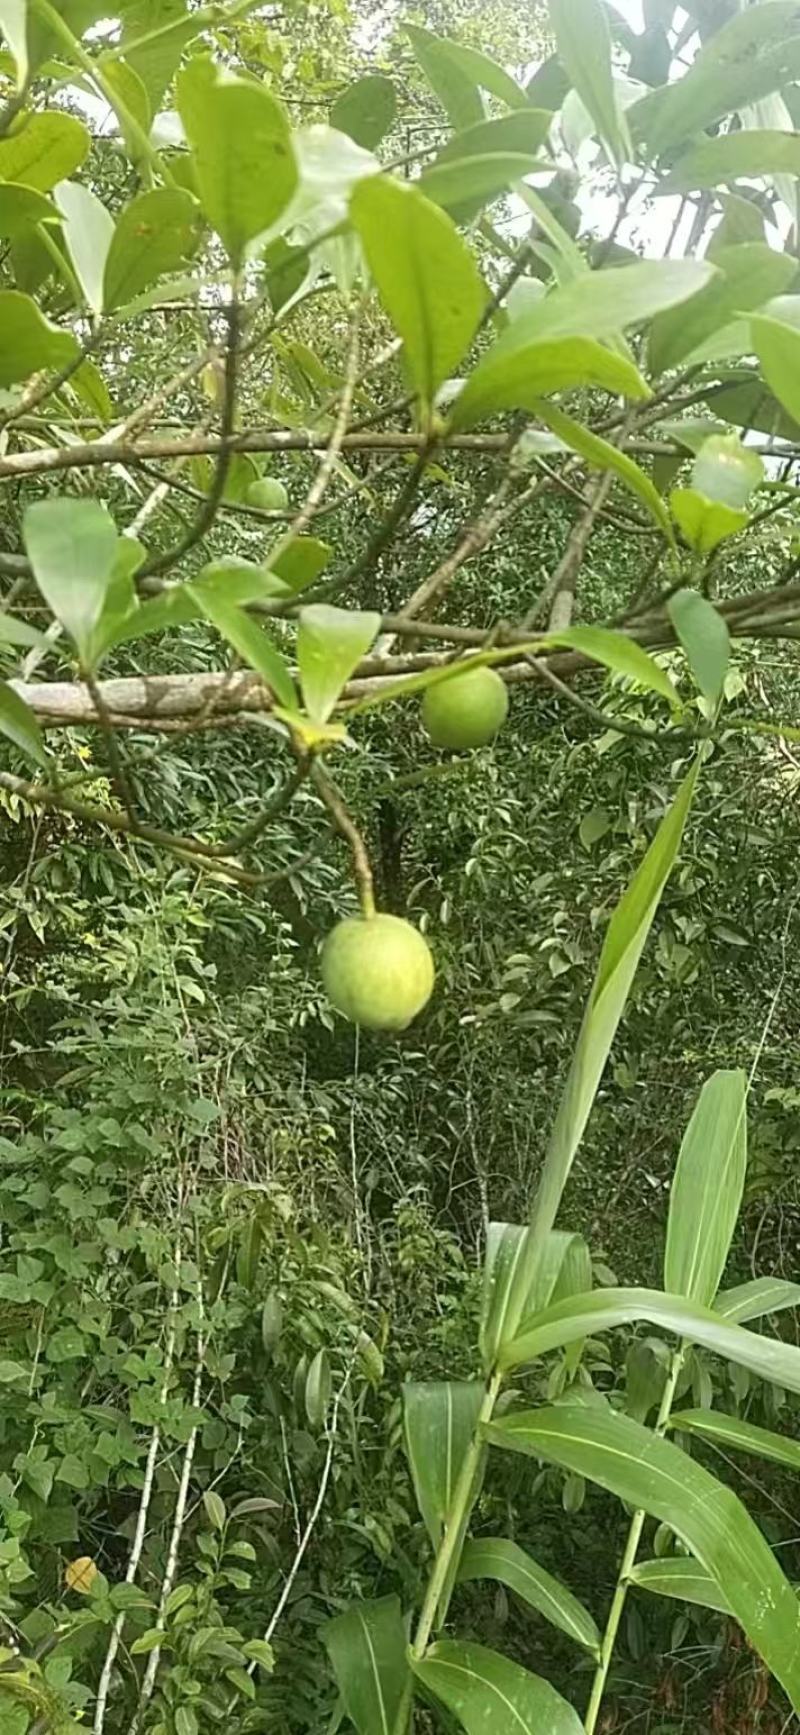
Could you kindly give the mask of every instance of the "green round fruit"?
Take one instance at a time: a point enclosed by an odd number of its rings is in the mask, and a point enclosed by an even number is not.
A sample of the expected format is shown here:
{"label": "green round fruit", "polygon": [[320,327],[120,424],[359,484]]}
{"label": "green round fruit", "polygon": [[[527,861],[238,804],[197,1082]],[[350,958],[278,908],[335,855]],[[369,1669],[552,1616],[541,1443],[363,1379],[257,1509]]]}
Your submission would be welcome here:
{"label": "green round fruit", "polygon": [[438,747],[457,750],[475,748],[488,744],[495,736],[505,720],[508,710],[508,694],[505,684],[493,669],[481,666],[452,678],[433,685],[425,691],[422,703],[422,722],[432,743]]}
{"label": "green round fruit", "polygon": [[408,922],[391,914],[377,914],[368,918],[359,916],[343,919],[328,935],[322,948],[321,969],[326,992],[334,1006],[352,1021],[367,1028],[379,1030],[403,1030],[429,1000],[434,984],[434,966],[430,949],[419,931]]}
{"label": "green round fruit", "polygon": [[288,506],[288,493],[283,483],[276,478],[264,477],[250,483],[245,494],[245,500],[248,505],[271,511],[285,511]]}

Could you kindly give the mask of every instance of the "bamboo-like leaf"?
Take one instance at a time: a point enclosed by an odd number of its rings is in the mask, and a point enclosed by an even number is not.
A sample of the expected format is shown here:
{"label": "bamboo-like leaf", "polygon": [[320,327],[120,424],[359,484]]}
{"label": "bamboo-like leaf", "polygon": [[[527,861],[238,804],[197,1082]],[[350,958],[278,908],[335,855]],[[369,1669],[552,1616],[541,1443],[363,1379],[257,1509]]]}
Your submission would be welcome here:
{"label": "bamboo-like leaf", "polygon": [[716,1072],[703,1086],[682,1143],[672,1185],[667,1228],[664,1273],[664,1290],[708,1306],[713,1302],[726,1263],[742,1199],[747,1161],[746,1076],[742,1070]]}
{"label": "bamboo-like leaf", "polygon": [[587,460],[590,465],[601,470],[612,470],[630,491],[642,501],[650,514],[669,541],[674,544],[674,534],[669,514],[662,498],[650,478],[632,458],[609,442],[596,435],[552,404],[540,401],[534,412],[558,437]]}
{"label": "bamboo-like leaf", "polygon": [[709,1608],[728,1615],[732,1612],[725,1596],[713,1577],[700,1562],[688,1556],[645,1560],[634,1566],[630,1575],[631,1583],[644,1590]]}
{"label": "bamboo-like leaf", "polygon": [[775,1277],[766,1277],[755,1279],[718,1294],[714,1304],[714,1311],[727,1320],[742,1324],[788,1308],[800,1307],[800,1285]]}
{"label": "bamboo-like leaf", "polygon": [[[484,1282],[479,1343],[484,1365],[488,1370],[494,1365],[500,1346],[506,1338],[506,1315],[518,1264],[523,1255],[527,1226],[507,1223],[489,1223],[484,1266]],[[586,1247],[581,1237],[568,1232],[552,1231],[547,1238],[532,1290],[525,1299],[525,1310],[535,1315],[547,1306],[559,1281],[563,1267],[575,1244]]]}
{"label": "bamboo-like leaf", "polygon": [[548,1682],[482,1645],[441,1641],[430,1648],[421,1661],[412,1661],[413,1672],[422,1686],[451,1711],[468,1735],[546,1735],[580,1735],[582,1726],[575,1711]]}
{"label": "bamboo-like leaf", "polygon": [[764,175],[787,174],[800,177],[800,141],[794,133],[760,128],[746,128],[705,139],[684,155],[654,189],[656,196],[674,196],[727,184],[741,177],[751,180]]}
{"label": "bamboo-like leaf", "polygon": [[460,1583],[487,1578],[500,1582],[513,1591],[532,1608],[595,1656],[599,1655],[600,1635],[593,1617],[568,1588],[544,1569],[524,1550],[512,1541],[501,1538],[478,1538],[468,1540],[463,1551],[458,1577]]}
{"label": "bamboo-like leaf", "polygon": [[617,100],[612,67],[612,45],[608,16],[600,0],[549,0],[549,11],[560,58],[572,86],[588,111],[612,159],[619,165],[630,155],[631,146],[626,123]]}
{"label": "bamboo-like leaf", "polygon": [[434,1548],[438,1548],[466,1451],[471,1441],[485,1392],[482,1382],[428,1382],[405,1384],[402,1389],[405,1444],[418,1504]]}
{"label": "bamboo-like leaf", "polygon": [[680,1296],[642,1288],[616,1289],[608,1288],[555,1303],[536,1318],[523,1321],[516,1336],[499,1353],[499,1365],[510,1368],[535,1359],[574,1340],[637,1321],[650,1323],[703,1346],[714,1354],[748,1368],[760,1378],[772,1381],[794,1391],[800,1391],[800,1348],[747,1330],[720,1317],[719,1313]]}
{"label": "bamboo-like leaf", "polygon": [[513,1415],[484,1426],[490,1443],[531,1455],[594,1481],[635,1509],[643,1509],[670,1526],[712,1576],[752,1644],[784,1688],[795,1709],[800,1709],[800,1601],[760,1532],[737,1497],[672,1443],[605,1406],[569,1404]]}
{"label": "bamboo-like leaf", "polygon": [[326,1624],[323,1637],[347,1714],[360,1735],[392,1735],[408,1677],[406,1657],[406,1630],[399,1601],[395,1596],[356,1604]]}
{"label": "bamboo-like leaf", "polygon": [[670,1422],[671,1427],[707,1439],[712,1445],[761,1457],[800,1472],[800,1442],[722,1412],[711,1410],[675,1411]]}

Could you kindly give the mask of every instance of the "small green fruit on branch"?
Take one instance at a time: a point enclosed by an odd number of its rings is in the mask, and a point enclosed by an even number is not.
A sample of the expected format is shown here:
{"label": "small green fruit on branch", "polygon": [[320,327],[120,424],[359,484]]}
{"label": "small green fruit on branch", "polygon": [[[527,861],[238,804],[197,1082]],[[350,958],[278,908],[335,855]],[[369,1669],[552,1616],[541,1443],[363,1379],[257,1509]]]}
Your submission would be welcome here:
{"label": "small green fruit on branch", "polygon": [[322,949],[321,966],[324,985],[333,1006],[353,1022],[374,1030],[403,1030],[428,1002],[434,985],[435,972],[431,952],[423,936],[409,922],[392,914],[344,918],[328,935]]}
{"label": "small green fruit on branch", "polygon": [[507,716],[509,701],[506,685],[493,669],[483,666],[467,671],[453,680],[430,686],[424,694],[421,711],[423,725],[432,743],[441,748],[454,750],[476,748],[488,744],[497,734]]}
{"label": "small green fruit on branch", "polygon": [[251,482],[245,492],[245,503],[249,506],[271,511],[285,511],[288,507],[288,493],[286,487],[278,478],[264,477]]}

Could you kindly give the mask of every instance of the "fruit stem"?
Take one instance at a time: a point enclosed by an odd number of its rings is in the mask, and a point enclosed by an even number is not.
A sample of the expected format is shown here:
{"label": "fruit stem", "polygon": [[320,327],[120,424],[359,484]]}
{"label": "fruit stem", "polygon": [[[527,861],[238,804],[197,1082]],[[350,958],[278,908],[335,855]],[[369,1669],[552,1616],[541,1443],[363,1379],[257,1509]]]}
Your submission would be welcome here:
{"label": "fruit stem", "polygon": [[312,766],[311,779],[320,798],[327,809],[335,828],[347,843],[351,851],[353,870],[361,912],[364,919],[372,919],[376,912],[373,875],[365,841],[348,810],[340,792],[318,759]]}

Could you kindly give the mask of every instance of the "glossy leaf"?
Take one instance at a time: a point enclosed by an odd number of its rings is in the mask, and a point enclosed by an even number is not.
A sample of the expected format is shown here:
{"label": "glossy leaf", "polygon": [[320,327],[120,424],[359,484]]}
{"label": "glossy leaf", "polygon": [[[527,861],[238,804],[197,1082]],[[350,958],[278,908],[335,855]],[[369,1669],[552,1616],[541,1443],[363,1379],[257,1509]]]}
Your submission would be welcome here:
{"label": "glossy leaf", "polygon": [[406,1655],[407,1639],[400,1604],[395,1596],[357,1604],[324,1625],[322,1634],[346,1712],[360,1735],[392,1735],[408,1678]]}
{"label": "glossy leaf", "polygon": [[405,1443],[418,1505],[434,1548],[438,1547],[465,1454],[472,1438],[485,1392],[483,1382],[408,1382],[402,1388]]}
{"label": "glossy leaf", "polygon": [[72,332],[60,328],[45,318],[32,298],[15,290],[0,291],[0,387],[5,387],[28,378],[34,372],[48,368],[58,369],[80,356],[80,346]]}
{"label": "glossy leaf", "polygon": [[93,635],[102,614],[117,555],[117,531],[107,509],[99,501],[82,497],[55,497],[33,503],[24,513],[23,538],[36,582],[50,609],[71,637],[82,661],[91,664]]}
{"label": "glossy leaf", "polygon": [[0,183],[0,237],[11,239],[40,222],[59,222],[58,208],[42,193],[33,188],[17,182]]}
{"label": "glossy leaf", "polygon": [[754,6],[731,18],[703,44],[688,71],[679,79],[637,105],[629,117],[637,132],[644,135],[652,152],[660,153],[671,145],[680,145],[716,120],[758,100],[800,76],[800,18],[794,0],[771,0],[771,4]]}
{"label": "glossy leaf", "polygon": [[28,623],[6,613],[0,611],[0,644],[11,644],[19,646],[42,648],[48,646],[48,641],[43,633],[32,627]]}
{"label": "glossy leaf", "polygon": [[158,114],[164,94],[171,82],[182,55],[184,45],[195,33],[197,27],[187,6],[187,0],[126,0],[123,19],[122,42],[127,63],[136,71],[144,86],[153,116]]}
{"label": "glossy leaf", "polygon": [[[484,1276],[479,1344],[484,1365],[488,1370],[494,1366],[501,1346],[507,1338],[507,1313],[518,1264],[523,1255],[527,1228],[521,1225],[498,1222],[489,1224],[484,1262]],[[582,1243],[582,1238],[567,1232],[553,1230],[547,1238],[538,1271],[524,1304],[526,1312],[537,1313],[547,1306],[558,1282],[565,1262],[570,1255],[573,1243]]]}
{"label": "glossy leaf", "polygon": [[380,73],[370,73],[358,79],[340,94],[331,111],[331,126],[346,134],[365,149],[374,150],[394,124],[397,108],[396,88],[391,79]]}
{"label": "glossy leaf", "polygon": [[709,555],[725,538],[738,533],[746,527],[749,515],[746,510],[733,508],[721,502],[713,500],[693,488],[679,488],[672,491],[669,498],[670,508],[677,524],[687,544],[699,554]]}
{"label": "glossy leaf", "polygon": [[754,1648],[784,1688],[796,1710],[800,1705],[800,1602],[755,1523],[733,1493],[670,1442],[604,1406],[566,1404],[558,1407],[511,1415],[485,1427],[490,1443],[522,1452],[593,1480],[635,1509],[642,1509],[669,1525],[713,1577]]}
{"label": "glossy leaf", "polygon": [[105,265],[103,288],[104,307],[109,311],[118,308],[165,273],[176,271],[192,256],[199,238],[198,207],[192,195],[177,188],[161,187],[139,194],[124,209],[117,222]]}
{"label": "glossy leaf", "polygon": [[700,1437],[723,1450],[739,1451],[777,1463],[800,1472],[800,1442],[722,1412],[713,1410],[688,1410],[675,1412],[671,1418],[670,1427]]}
{"label": "glossy leaf", "polygon": [[[448,38],[437,37],[437,52],[440,63],[446,62],[455,72],[459,72],[476,87],[489,93],[513,110],[527,107],[528,101],[526,91],[499,63],[477,48]],[[411,34],[410,28],[406,26],[407,34]]]}
{"label": "glossy leaf", "polygon": [[57,109],[51,109],[44,112],[28,114],[21,118],[16,128],[0,140],[0,180],[22,183],[41,192],[48,192],[60,182],[71,176],[84,161],[90,148],[91,140],[87,127],[75,117]]}
{"label": "glossy leaf", "polygon": [[[740,1070],[715,1072],[703,1086],[681,1145],[670,1195],[663,1282],[666,1290],[709,1307],[713,1301],[726,1263],[743,1196],[747,1157],[746,1074]],[[714,657],[714,635],[692,607],[684,617],[685,649],[694,640],[693,664],[700,688],[714,704],[722,690],[727,663]],[[719,619],[709,603],[696,592],[678,592],[678,596],[695,599]]]}
{"label": "glossy leaf", "polygon": [[569,1342],[641,1320],[700,1345],[724,1359],[748,1368],[760,1378],[772,1381],[794,1391],[800,1391],[800,1349],[776,1339],[745,1330],[720,1316],[717,1312],[682,1297],[644,1288],[616,1289],[608,1288],[555,1303],[535,1318],[523,1320],[516,1337],[500,1352],[499,1365],[510,1368],[537,1359]]}
{"label": "glossy leaf", "polygon": [[16,64],[16,87],[18,91],[24,90],[28,75],[29,64],[27,35],[28,29],[28,0],[0,0],[0,33],[8,45]]}
{"label": "glossy leaf", "polygon": [[435,164],[420,177],[419,186],[427,198],[460,217],[467,210],[472,214],[504,193],[517,181],[543,167],[541,162],[533,156],[498,152],[493,154],[483,154],[474,158],[456,158]]}
{"label": "glossy leaf", "polygon": [[182,71],[177,82],[177,105],[192,152],[203,207],[211,224],[221,238],[235,266],[241,263],[247,245],[274,223],[288,205],[298,183],[298,170],[285,111],[264,85],[218,71],[210,61],[198,56]]}
{"label": "glossy leaf", "polygon": [[600,1635],[592,1616],[567,1587],[540,1566],[528,1553],[513,1542],[502,1538],[469,1539],[463,1551],[457,1581],[461,1583],[487,1578],[500,1582],[513,1591],[529,1606],[595,1656],[599,1653]]}
{"label": "glossy leaf", "polygon": [[194,620],[206,618],[205,607],[206,598],[241,608],[251,603],[282,593],[282,587],[276,585],[273,574],[264,568],[233,556],[209,564],[190,585],[183,583],[171,585],[158,596],[139,603],[132,612],[119,622],[112,643],[118,644],[168,630]]}
{"label": "glossy leaf", "polygon": [[437,168],[445,163],[484,155],[517,154],[536,156],[544,145],[553,122],[553,114],[546,110],[526,107],[496,118],[482,121],[453,134],[438,151],[433,165]]}
{"label": "glossy leaf", "polygon": [[574,650],[633,681],[638,685],[657,693],[674,708],[680,704],[678,693],[666,671],[641,646],[621,632],[602,627],[580,626],[549,634],[542,640],[542,648]]}
{"label": "glossy leaf", "polygon": [[594,122],[598,133],[613,160],[619,165],[630,155],[630,142],[626,122],[618,104],[612,69],[612,45],[607,14],[600,0],[548,0],[548,9],[560,58],[571,84]]}
{"label": "glossy leaf", "polygon": [[639,498],[669,541],[674,541],[674,534],[668,512],[661,497],[650,478],[632,458],[551,404],[540,402],[536,412],[539,417],[561,440],[587,460],[589,464],[601,470],[612,470],[629,490]]}
{"label": "glossy leaf", "polygon": [[37,718],[25,701],[6,682],[0,681],[0,734],[10,741],[19,751],[42,767],[47,767],[48,762],[43,738]]}
{"label": "glossy leaf", "polygon": [[760,243],[749,243],[721,249],[713,256],[718,275],[678,307],[662,312],[651,327],[647,343],[651,368],[658,374],[693,356],[711,335],[723,329],[734,315],[758,307],[788,288],[796,271],[796,263],[788,256]]}
{"label": "glossy leaf", "polygon": [[655,1594],[674,1598],[728,1614],[732,1612],[725,1596],[714,1578],[700,1562],[688,1556],[641,1561],[631,1569],[629,1583]]}
{"label": "glossy leaf", "polygon": [[473,77],[465,72],[448,51],[448,45],[433,33],[422,26],[407,24],[403,27],[416,59],[434,93],[438,98],[454,127],[461,129],[484,119],[483,103]]}
{"label": "glossy leaf", "polygon": [[264,627],[210,586],[198,585],[190,587],[203,615],[211,622],[245,662],[258,673],[283,707],[293,709],[297,703],[294,686],[284,658]]}
{"label": "glossy leaf", "polygon": [[81,183],[64,181],[55,188],[55,199],[62,214],[64,239],[76,273],[91,311],[98,314],[102,311],[104,295],[104,272],[114,234],[114,220],[94,191]]}
{"label": "glossy leaf", "polygon": [[380,297],[405,347],[406,365],[422,404],[429,407],[440,384],[454,372],[472,342],[485,302],[485,290],[472,254],[448,217],[418,190],[386,177],[371,177],[357,183],[349,208]]}
{"label": "glossy leaf", "polygon": [[380,629],[380,615],[376,613],[349,611],[318,603],[301,611],[297,639],[297,655],[301,690],[308,714],[316,722],[325,722],[330,717],[340,693],[356,667],[373,643]]}
{"label": "glossy leaf", "polygon": [[422,1661],[412,1661],[413,1673],[426,1691],[445,1705],[468,1735],[513,1735],[580,1735],[582,1725],[574,1710],[547,1681],[484,1646],[450,1641],[441,1641],[428,1649]]}
{"label": "glossy leaf", "polygon": [[790,1308],[800,1307],[800,1285],[775,1277],[766,1277],[753,1280],[717,1294],[713,1309],[725,1319],[741,1324]]}
{"label": "glossy leaf", "polygon": [[[750,325],[753,347],[758,358],[761,374],[778,400],[794,420],[800,419],[800,330],[786,322],[763,314],[750,316]],[[778,4],[778,0],[772,0],[772,4]]]}
{"label": "glossy leaf", "polygon": [[[709,703],[715,707],[721,698],[730,658],[730,637],[724,618],[700,592],[684,587],[675,593],[668,602],[668,613],[698,688]],[[739,1208],[744,1177],[745,1151],[744,1130],[740,1139],[741,1149],[736,1157],[731,1149],[727,1160],[734,1164],[737,1177],[741,1169],[736,1202],[736,1214]],[[740,1109],[743,1114],[742,1084],[739,1091]],[[674,1286],[679,1292],[692,1293],[679,1284]],[[724,1088],[719,1086],[722,1096],[720,1107],[724,1104]],[[710,1185],[710,1178],[706,1172],[706,1185]],[[696,1153],[692,1163],[697,1168]],[[710,1129],[707,1124],[705,1130],[706,1137]],[[730,1078],[732,1074],[716,1076]]]}
{"label": "glossy leaf", "polygon": [[738,509],[746,507],[754,490],[763,482],[766,472],[764,462],[759,453],[744,445],[736,433],[713,435],[702,442],[696,455],[692,470],[692,482],[694,487],[708,498]]}
{"label": "glossy leaf", "polygon": [[683,304],[715,279],[717,269],[703,260],[666,260],[662,262],[644,261],[626,266],[583,272],[550,292],[536,308],[495,346],[495,353],[503,346],[507,350],[537,338],[541,340],[571,335],[579,337],[612,337],[618,333],[645,323],[667,308]]}
{"label": "glossy leaf", "polygon": [[650,396],[646,381],[632,363],[590,338],[571,337],[553,340],[532,337],[527,341],[515,341],[532,316],[526,315],[513,322],[504,336],[487,352],[459,392],[449,417],[450,430],[458,432],[506,408],[535,409],[542,395],[590,385],[637,400]]}
{"label": "glossy leaf", "polygon": [[800,177],[800,141],[795,134],[776,130],[748,128],[705,139],[682,157],[671,171],[654,189],[656,195],[682,195],[693,191],[713,188],[743,178],[751,180],[757,177],[784,174]]}
{"label": "glossy leaf", "polygon": [[277,556],[267,555],[265,564],[288,594],[296,594],[312,583],[328,565],[331,555],[331,545],[311,536],[296,536]]}

